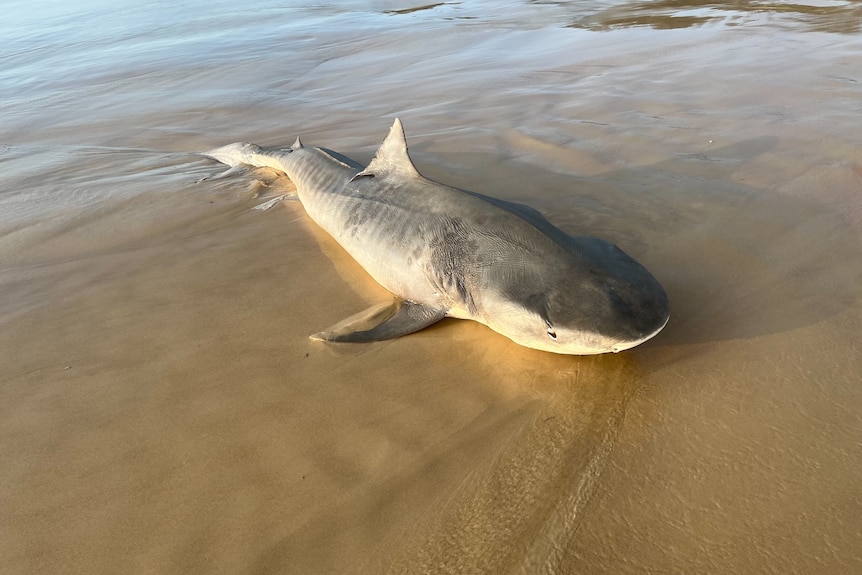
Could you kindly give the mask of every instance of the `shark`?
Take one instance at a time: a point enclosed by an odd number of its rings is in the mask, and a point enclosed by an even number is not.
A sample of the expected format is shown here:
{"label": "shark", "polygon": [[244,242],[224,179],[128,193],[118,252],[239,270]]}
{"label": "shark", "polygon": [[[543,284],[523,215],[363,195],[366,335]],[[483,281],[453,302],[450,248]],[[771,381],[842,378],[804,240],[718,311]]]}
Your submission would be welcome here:
{"label": "shark", "polygon": [[655,337],[669,321],[669,305],[665,289],[646,268],[611,242],[591,236],[571,236],[553,225],[538,211],[526,205],[442,184],[422,176],[409,155],[403,124],[397,117],[367,167],[330,149],[305,146],[298,137],[290,148],[268,149],[246,142],[229,144],[202,154],[228,166],[226,176],[251,167],[268,167],[282,172],[295,184],[298,198],[309,217],[321,227],[392,296],[391,301],[376,305],[310,337],[327,342],[370,342],[392,339],[422,330],[446,317],[477,321],[521,346],[560,354],[587,355],[625,351]]}

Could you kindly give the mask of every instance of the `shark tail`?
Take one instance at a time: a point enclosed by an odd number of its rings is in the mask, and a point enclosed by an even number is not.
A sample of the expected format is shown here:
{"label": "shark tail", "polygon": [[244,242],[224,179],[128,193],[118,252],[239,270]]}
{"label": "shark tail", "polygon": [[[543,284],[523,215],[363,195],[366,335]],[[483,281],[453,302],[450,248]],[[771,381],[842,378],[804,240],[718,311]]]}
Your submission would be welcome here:
{"label": "shark tail", "polygon": [[201,154],[226,165],[230,168],[225,174],[232,173],[237,169],[247,167],[269,167],[284,172],[285,168],[282,158],[291,152],[303,147],[299,137],[290,149],[266,150],[260,146],[246,142],[239,142],[220,147]]}

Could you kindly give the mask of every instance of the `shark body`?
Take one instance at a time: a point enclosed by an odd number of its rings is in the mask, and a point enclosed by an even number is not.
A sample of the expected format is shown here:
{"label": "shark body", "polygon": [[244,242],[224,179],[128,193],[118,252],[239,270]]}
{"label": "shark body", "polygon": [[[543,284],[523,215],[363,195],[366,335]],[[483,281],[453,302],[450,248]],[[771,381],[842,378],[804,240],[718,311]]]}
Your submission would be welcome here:
{"label": "shark body", "polygon": [[203,154],[236,169],[245,165],[266,166],[284,172],[296,185],[298,196],[309,216],[335,239],[376,281],[395,296],[390,304],[375,307],[311,337],[319,340],[339,342],[367,342],[394,338],[421,330],[447,316],[478,321],[521,345],[556,353],[584,355],[623,351],[654,337],[669,319],[667,295],[657,280],[640,264],[612,244],[596,237],[573,237],[558,229],[531,207],[440,184],[422,176],[409,157],[402,123],[397,118],[368,167],[327,149],[303,146],[299,139],[290,149],[268,150],[249,143],[231,144]]}

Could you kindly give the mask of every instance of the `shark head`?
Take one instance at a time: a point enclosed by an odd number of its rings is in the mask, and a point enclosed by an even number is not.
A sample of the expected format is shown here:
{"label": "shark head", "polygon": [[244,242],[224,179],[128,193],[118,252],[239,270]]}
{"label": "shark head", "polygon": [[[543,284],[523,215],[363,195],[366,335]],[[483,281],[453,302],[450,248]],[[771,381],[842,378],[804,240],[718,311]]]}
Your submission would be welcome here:
{"label": "shark head", "polygon": [[633,347],[653,337],[663,329],[669,318],[668,300],[662,286],[645,268],[614,245],[596,238],[570,238],[564,254],[551,258],[534,258],[523,262],[514,274],[489,296],[489,308],[495,311],[485,320],[488,326],[525,347],[564,354],[587,355],[622,351]]}

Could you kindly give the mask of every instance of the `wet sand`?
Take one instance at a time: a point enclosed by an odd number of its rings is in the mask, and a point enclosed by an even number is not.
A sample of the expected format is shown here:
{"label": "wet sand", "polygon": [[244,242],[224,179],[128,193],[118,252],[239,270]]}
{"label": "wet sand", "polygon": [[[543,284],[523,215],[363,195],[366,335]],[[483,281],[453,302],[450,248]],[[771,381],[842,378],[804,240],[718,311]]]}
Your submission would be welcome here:
{"label": "wet sand", "polygon": [[[21,17],[11,45],[0,152],[0,571],[11,573],[692,573],[857,573],[862,567],[862,355],[858,335],[862,330],[862,157],[858,137],[862,60],[854,10],[789,13],[658,7],[645,15],[635,4],[585,9],[514,4],[501,15],[481,4],[359,8],[349,3],[336,8],[229,11],[161,29],[158,9],[120,11],[107,22],[129,32],[80,37],[78,14],[48,20],[67,39],[40,49],[36,22]],[[446,183],[534,206],[565,231],[609,238],[644,263],[668,289],[673,319],[658,338],[623,354],[578,358],[527,350],[472,322],[448,320],[407,338],[371,345],[326,345],[306,337],[388,296],[289,200],[264,213],[250,208],[292,187],[267,169],[227,180],[195,182],[222,169],[193,153],[237,140],[288,146],[296,135],[367,162],[395,114],[404,120],[412,155],[423,174]],[[62,48],[91,56],[61,71]]]}

